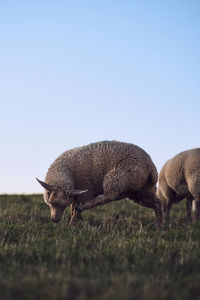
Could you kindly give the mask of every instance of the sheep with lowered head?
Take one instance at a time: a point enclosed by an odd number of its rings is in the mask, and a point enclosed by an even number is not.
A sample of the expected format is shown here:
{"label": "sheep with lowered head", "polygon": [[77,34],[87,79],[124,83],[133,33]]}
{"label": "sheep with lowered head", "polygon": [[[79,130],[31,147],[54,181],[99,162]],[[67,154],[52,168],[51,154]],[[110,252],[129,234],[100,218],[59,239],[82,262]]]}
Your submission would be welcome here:
{"label": "sheep with lowered head", "polygon": [[150,157],[144,150],[137,146],[132,144],[114,141],[105,141],[94,143],[67,151],[60,155],[49,168],[46,177],[45,182],[38,180],[45,190],[44,195],[44,200],[50,207],[52,222],[58,222],[61,218],[64,210],[67,206],[71,205],[71,214],[70,225],[81,217],[81,212],[85,210],[117,200],[128,198],[141,205],[147,207],[151,208],[155,211],[157,226],[160,227],[163,225],[163,216],[161,203],[156,195],[157,171]]}
{"label": "sheep with lowered head", "polygon": [[194,199],[196,208],[195,211],[195,219],[199,219],[200,213],[200,148],[185,151],[178,154],[174,157],[166,162],[162,168],[159,175],[159,184],[157,194],[162,201],[165,215],[165,217],[168,217],[170,209],[173,204],[178,202],[186,198],[187,213],[187,217],[188,221],[192,221],[192,216],[191,212],[192,208],[192,202]]}

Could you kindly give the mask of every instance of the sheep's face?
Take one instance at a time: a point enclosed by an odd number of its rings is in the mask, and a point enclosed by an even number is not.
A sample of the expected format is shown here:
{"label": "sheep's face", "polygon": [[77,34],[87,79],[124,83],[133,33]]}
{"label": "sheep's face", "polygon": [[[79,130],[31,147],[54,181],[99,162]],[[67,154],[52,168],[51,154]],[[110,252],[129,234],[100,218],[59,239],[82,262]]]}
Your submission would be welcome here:
{"label": "sheep's face", "polygon": [[66,191],[56,186],[51,185],[41,181],[37,179],[40,184],[45,188],[44,197],[44,201],[45,201],[47,205],[49,205],[51,213],[51,220],[56,223],[60,221],[61,218],[66,207],[70,205],[73,201],[73,197],[76,196],[80,195],[88,191],[86,190],[76,190]]}
{"label": "sheep's face", "polygon": [[64,192],[66,191],[60,190],[54,190],[50,192],[48,192],[48,204],[50,208],[51,214],[51,220],[56,223],[59,222],[63,214],[65,208],[71,203],[70,199],[71,197]]}

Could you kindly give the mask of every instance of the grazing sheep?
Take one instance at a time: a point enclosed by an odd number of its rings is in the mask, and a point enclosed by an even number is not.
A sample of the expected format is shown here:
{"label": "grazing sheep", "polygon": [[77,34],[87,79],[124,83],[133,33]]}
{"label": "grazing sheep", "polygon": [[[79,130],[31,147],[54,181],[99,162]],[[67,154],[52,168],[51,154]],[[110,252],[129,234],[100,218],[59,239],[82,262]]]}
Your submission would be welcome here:
{"label": "grazing sheep", "polygon": [[49,168],[46,177],[45,182],[38,180],[41,185],[45,188],[44,197],[45,202],[50,206],[52,222],[57,222],[61,219],[64,209],[71,204],[71,217],[70,224],[81,217],[81,211],[88,209],[114,201],[122,199],[126,197],[133,200],[140,205],[154,209],[158,227],[163,226],[163,217],[161,201],[156,196],[157,171],[149,155],[142,149],[137,146],[132,144],[113,141],[103,141],[67,151],[60,155]]}
{"label": "grazing sheep", "polygon": [[198,149],[194,149],[182,152],[166,162],[162,168],[159,175],[159,184],[157,194],[162,201],[165,214],[165,217],[168,217],[170,209],[173,203],[176,203],[180,201],[185,198],[187,199],[186,206],[187,204],[187,217],[188,221],[192,221],[191,209],[192,211],[192,202],[194,199],[196,208],[195,211],[195,219],[198,219],[200,215],[200,148],[196,148]]}

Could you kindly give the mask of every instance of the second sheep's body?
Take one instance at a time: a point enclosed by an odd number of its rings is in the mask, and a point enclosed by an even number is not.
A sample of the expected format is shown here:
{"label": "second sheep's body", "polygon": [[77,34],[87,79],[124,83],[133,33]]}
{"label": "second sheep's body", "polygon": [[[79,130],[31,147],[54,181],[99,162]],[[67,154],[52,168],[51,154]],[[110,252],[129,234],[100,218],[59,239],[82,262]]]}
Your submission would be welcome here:
{"label": "second sheep's body", "polygon": [[104,141],[73,149],[65,152],[58,157],[50,167],[46,176],[45,182],[39,181],[41,185],[45,188],[44,198],[46,202],[50,207],[52,221],[57,222],[61,219],[65,207],[71,204],[71,219],[70,224],[79,218],[82,211],[117,200],[128,198],[143,206],[151,208],[155,211],[157,226],[163,226],[163,217],[161,203],[156,196],[157,171],[149,155],[142,149],[136,145],[114,141]]}
{"label": "second sheep's body", "polygon": [[171,207],[173,203],[177,203],[185,198],[187,199],[186,206],[187,204],[187,215],[188,221],[192,221],[192,216],[191,212],[192,206],[192,201],[194,200],[196,205],[195,216],[196,219],[199,219],[200,213],[200,148],[185,151],[178,154],[174,157],[166,162],[162,168],[160,172],[159,177],[158,196],[162,201],[166,217],[168,216]]}

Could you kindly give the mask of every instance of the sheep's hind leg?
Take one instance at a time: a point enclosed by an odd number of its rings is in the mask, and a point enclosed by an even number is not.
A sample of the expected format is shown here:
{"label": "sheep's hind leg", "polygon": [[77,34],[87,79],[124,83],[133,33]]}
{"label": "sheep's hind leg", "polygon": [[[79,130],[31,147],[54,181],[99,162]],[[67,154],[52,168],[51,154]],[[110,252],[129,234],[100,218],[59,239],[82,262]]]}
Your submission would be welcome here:
{"label": "sheep's hind leg", "polygon": [[164,227],[165,220],[164,217],[163,210],[161,202],[159,198],[155,196],[154,199],[155,203],[154,206],[153,210],[154,208],[154,212],[156,217],[156,223],[158,228],[161,229]]}
{"label": "sheep's hind leg", "polygon": [[188,196],[186,200],[187,215],[187,220],[188,222],[192,222],[192,212],[191,214],[192,210],[192,204],[193,198],[190,196]]}
{"label": "sheep's hind leg", "polygon": [[164,223],[165,223],[163,211],[161,200],[156,195],[150,194],[141,194],[143,195],[137,194],[137,195],[132,194],[129,198],[140,205],[146,207],[153,209],[156,217],[156,223],[158,228],[161,229],[164,227]]}
{"label": "sheep's hind leg", "polygon": [[78,210],[80,212],[84,211],[84,210],[93,208],[99,206],[109,203],[113,201],[122,199],[121,197],[117,197],[117,195],[115,194],[100,194],[95,198],[88,200],[87,200],[83,203],[82,203],[75,209]]}
{"label": "sheep's hind leg", "polygon": [[166,205],[165,212],[165,220],[168,221],[169,220],[169,216],[172,205],[172,200],[169,200]]}
{"label": "sheep's hind leg", "polygon": [[114,168],[111,170],[105,175],[103,183],[103,187],[104,193],[99,195],[95,198],[88,200],[87,200],[79,205],[77,209],[80,211],[82,211],[86,209],[90,209],[98,206],[106,204],[113,201],[122,199],[126,197],[126,192],[128,184],[127,174],[126,173],[124,174],[120,168]]}
{"label": "sheep's hind leg", "polygon": [[196,198],[195,199],[195,220],[199,220],[200,216],[200,197]]}

